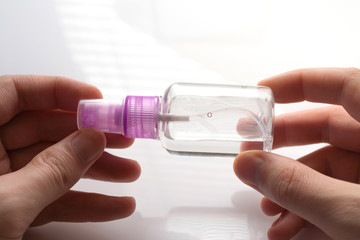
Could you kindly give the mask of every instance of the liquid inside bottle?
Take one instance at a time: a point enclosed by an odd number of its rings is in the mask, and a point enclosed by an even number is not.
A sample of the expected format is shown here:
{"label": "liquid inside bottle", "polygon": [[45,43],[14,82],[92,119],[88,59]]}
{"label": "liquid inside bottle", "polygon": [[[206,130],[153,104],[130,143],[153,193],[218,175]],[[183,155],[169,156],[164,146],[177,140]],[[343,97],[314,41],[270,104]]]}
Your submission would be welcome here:
{"label": "liquid inside bottle", "polygon": [[226,85],[210,85],[187,84],[173,84],[166,92],[164,96],[162,110],[163,119],[160,134],[160,139],[164,147],[168,150],[175,153],[224,154],[228,154],[235,155],[244,150],[257,149],[270,151],[272,147],[273,119],[273,111],[274,105],[272,93],[270,89],[263,87],[250,87]]}

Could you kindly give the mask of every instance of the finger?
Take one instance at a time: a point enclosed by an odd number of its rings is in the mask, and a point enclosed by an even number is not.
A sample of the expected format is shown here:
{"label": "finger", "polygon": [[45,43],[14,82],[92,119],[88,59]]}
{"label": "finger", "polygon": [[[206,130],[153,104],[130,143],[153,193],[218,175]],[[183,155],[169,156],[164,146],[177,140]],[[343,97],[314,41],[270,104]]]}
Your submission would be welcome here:
{"label": "finger", "polygon": [[[357,229],[357,224],[348,218],[349,211],[353,214],[360,214],[357,203],[360,196],[358,193],[360,190],[358,185],[334,179],[320,173],[297,161],[281,156],[261,151],[251,151],[240,154],[235,161],[234,166],[234,170],[237,176],[243,181],[254,188],[259,191],[272,201],[302,218],[316,225],[332,237],[341,239],[342,233],[336,229]],[[352,234],[359,234],[360,232],[352,230]]]}
{"label": "finger", "polygon": [[359,183],[360,167],[360,163],[359,159],[360,157],[360,153],[349,151],[339,148],[331,146],[327,146],[303,157],[297,160],[317,171],[331,177],[348,182],[355,183]]}
{"label": "finger", "polygon": [[36,155],[55,144],[56,143],[50,142],[41,142],[36,144],[35,144],[25,148],[8,152],[8,154],[10,161],[11,165],[11,169],[12,171],[16,171],[26,166]]}
{"label": "finger", "polygon": [[43,76],[21,75],[9,75],[0,77],[0,94],[1,98],[0,107],[1,111],[0,120],[0,125],[4,124],[19,112],[23,110],[46,109],[61,109],[75,112],[80,99],[93,98],[101,98],[102,96],[99,90],[91,85],[62,77]]}
{"label": "finger", "polygon": [[140,175],[141,169],[139,164],[135,161],[129,159],[121,158],[117,157],[105,152],[91,167],[85,174],[84,177],[99,180],[115,182],[131,182],[136,180]]}
{"label": "finger", "polygon": [[360,123],[350,117],[346,111],[341,107],[337,106],[338,107],[329,107],[307,110],[280,115],[275,118],[274,139],[274,148],[288,146],[308,144],[325,142],[345,149],[357,151],[360,147],[360,144],[356,137],[360,134]]}
{"label": "finger", "polygon": [[303,219],[296,215],[288,211],[284,211],[277,220],[273,223],[268,232],[268,236],[269,240],[286,240],[290,239],[294,236],[304,227],[306,222]]}
{"label": "finger", "polygon": [[[26,147],[42,141],[47,141],[56,142],[64,138],[77,130],[75,113],[62,111],[32,111],[30,112],[24,112],[18,115],[10,122],[0,128],[0,135],[3,143],[7,150],[12,150]],[[21,135],[25,137],[18,137]]]}
{"label": "finger", "polygon": [[[86,172],[83,177],[98,180],[116,182],[128,182],[135,181],[140,175],[141,169],[138,163],[135,161],[128,159],[117,157],[108,153],[104,152],[99,158]],[[38,153],[43,151],[53,145],[55,143],[49,142],[40,142],[29,147],[19,150],[9,152],[9,156],[11,160],[11,167],[12,171],[16,171],[26,166]]]}
{"label": "finger", "polygon": [[128,138],[120,134],[106,133],[105,134],[105,135],[107,139],[107,147],[110,148],[126,148],[130,146],[134,143],[134,139],[132,138]]}
{"label": "finger", "polygon": [[274,216],[284,211],[285,209],[277,204],[268,199],[269,198],[264,197],[261,201],[261,206],[262,210],[266,215],[270,216]]}
{"label": "finger", "polygon": [[7,152],[2,143],[0,141],[0,175],[2,175],[11,171],[11,169],[9,157]]}
{"label": "finger", "polygon": [[322,68],[318,69],[302,69],[289,72],[263,80],[264,81],[259,82],[259,85],[270,87],[273,91],[276,102],[283,103],[296,102],[306,100],[314,102],[320,102],[344,105],[344,107],[355,119],[360,120],[360,112],[357,105],[360,101],[360,70],[353,68]]}
{"label": "finger", "polygon": [[9,193],[9,195],[16,196],[24,201],[22,204],[30,209],[28,214],[34,213],[38,213],[41,209],[61,196],[71,188],[87,170],[100,156],[104,149],[106,140],[103,134],[94,130],[86,129],[77,131],[60,142],[48,148],[39,154],[23,168],[11,174],[4,175],[2,183],[5,187],[0,190]]}
{"label": "finger", "polygon": [[53,221],[70,222],[98,222],[114,220],[127,217],[133,213],[135,209],[135,200],[131,197],[118,197],[102,195],[100,194],[70,191],[53,203],[48,206],[39,214],[31,225],[34,226],[42,225]]}
{"label": "finger", "polygon": [[[76,119],[76,114],[68,111],[54,110],[45,110],[43,111],[27,111],[19,114],[13,119],[11,121],[0,128],[1,141],[7,150],[11,150],[23,148],[42,141],[51,142],[55,142],[59,141],[77,130]],[[106,134],[107,142],[107,147],[118,148],[124,148],[130,146],[134,140],[119,134]],[[20,134],[27,137],[19,137]]]}

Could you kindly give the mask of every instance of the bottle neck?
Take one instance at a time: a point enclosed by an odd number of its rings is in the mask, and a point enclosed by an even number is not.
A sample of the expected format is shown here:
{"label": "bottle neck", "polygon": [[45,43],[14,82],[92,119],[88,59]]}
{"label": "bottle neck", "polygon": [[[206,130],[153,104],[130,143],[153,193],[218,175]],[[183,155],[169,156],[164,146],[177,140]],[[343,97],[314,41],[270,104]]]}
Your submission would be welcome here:
{"label": "bottle neck", "polygon": [[161,107],[160,98],[156,96],[127,96],[124,101],[123,106],[123,112],[122,116],[123,120],[123,132],[124,136],[131,138],[138,138],[157,139],[159,135],[160,122],[159,119],[160,109]]}

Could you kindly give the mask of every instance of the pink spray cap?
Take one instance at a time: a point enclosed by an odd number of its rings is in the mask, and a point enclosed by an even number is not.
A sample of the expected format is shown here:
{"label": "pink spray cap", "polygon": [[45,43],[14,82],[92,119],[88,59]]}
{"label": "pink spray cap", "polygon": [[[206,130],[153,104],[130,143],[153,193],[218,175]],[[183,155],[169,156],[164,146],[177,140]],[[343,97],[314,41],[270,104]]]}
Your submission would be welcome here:
{"label": "pink spray cap", "polygon": [[122,101],[114,102],[116,101],[108,101],[101,99],[96,99],[92,100],[81,100],[78,106],[77,121],[79,129],[84,128],[93,128],[104,132],[119,133],[123,134],[123,105]]}
{"label": "pink spray cap", "polygon": [[153,96],[127,96],[124,100],[116,101],[107,101],[102,99],[90,100],[81,100],[79,103],[77,120],[79,128],[93,128],[105,132],[122,134],[127,137],[132,138],[150,138],[154,139],[158,138],[158,116],[160,109],[159,97]]}

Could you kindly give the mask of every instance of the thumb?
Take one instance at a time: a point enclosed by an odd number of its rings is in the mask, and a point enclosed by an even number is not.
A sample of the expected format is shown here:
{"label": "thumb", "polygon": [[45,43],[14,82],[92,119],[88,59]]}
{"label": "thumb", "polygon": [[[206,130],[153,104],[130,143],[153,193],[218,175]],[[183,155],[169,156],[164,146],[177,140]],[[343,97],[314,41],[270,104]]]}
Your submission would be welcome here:
{"label": "thumb", "polygon": [[82,129],[72,134],[61,141],[40,153],[27,165],[18,172],[25,181],[22,182],[24,188],[31,190],[24,192],[24,197],[34,203],[33,209],[39,211],[68,191],[82,176],[86,171],[100,156],[103,152],[106,144],[106,139],[104,134],[91,129]]}
{"label": "thumb", "polygon": [[350,217],[353,206],[358,211],[357,203],[360,198],[358,193],[360,189],[358,185],[331,178],[318,172],[299,162],[282,156],[261,151],[249,151],[241,154],[237,157],[234,163],[234,170],[237,176],[244,182],[257,190],[274,202],[319,227],[331,236],[337,236],[338,233],[333,231],[342,227],[346,229],[354,225]]}

